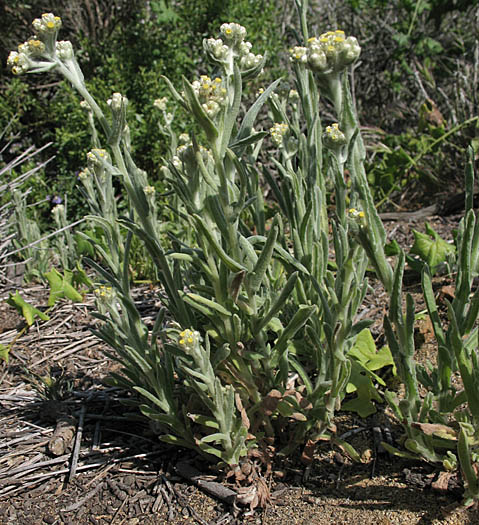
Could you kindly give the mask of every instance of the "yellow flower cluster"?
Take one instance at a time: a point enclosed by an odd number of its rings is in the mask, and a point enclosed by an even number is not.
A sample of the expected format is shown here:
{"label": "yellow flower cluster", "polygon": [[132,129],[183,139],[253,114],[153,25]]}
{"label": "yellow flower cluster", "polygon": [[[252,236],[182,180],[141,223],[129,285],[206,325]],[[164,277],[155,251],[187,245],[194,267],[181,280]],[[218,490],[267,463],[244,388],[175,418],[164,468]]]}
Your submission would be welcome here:
{"label": "yellow flower cluster", "polygon": [[107,300],[111,298],[113,294],[113,289],[109,286],[104,285],[100,285],[98,288],[94,289],[94,295],[99,299],[103,300]]}
{"label": "yellow flower cluster", "polygon": [[61,18],[50,13],[44,13],[41,18],[36,18],[32,23],[34,29],[39,35],[44,34],[53,34],[57,33],[60,28],[62,24]]}
{"label": "yellow flower cluster", "polygon": [[35,38],[31,38],[26,42],[18,46],[18,53],[24,53],[29,56],[38,56],[42,55],[45,51],[45,44],[41,41]]}
{"label": "yellow flower cluster", "polygon": [[246,36],[246,29],[242,26],[236,23],[224,23],[220,28],[221,35],[223,39],[216,39],[212,38],[204,40],[204,48],[213,60],[222,64],[232,71],[233,61],[234,57],[239,58],[240,71],[252,71],[262,63],[263,59],[262,55],[256,55],[251,52],[252,44],[244,40]]}
{"label": "yellow flower cluster", "polygon": [[201,342],[201,337],[199,331],[194,331],[187,329],[180,332],[179,336],[178,343],[185,351],[189,351],[193,349],[197,345]]}
{"label": "yellow flower cluster", "polygon": [[108,154],[106,150],[96,148],[87,153],[87,160],[89,164],[89,165],[96,166],[101,166],[103,160],[108,160]]}
{"label": "yellow flower cluster", "polygon": [[272,139],[273,143],[278,146],[282,144],[283,140],[283,139],[289,128],[287,124],[283,123],[275,123],[270,130],[270,132]]}
{"label": "yellow flower cluster", "polygon": [[340,146],[346,144],[346,138],[343,132],[339,128],[339,123],[334,123],[330,126],[326,126],[325,133],[324,137],[329,146]]}
{"label": "yellow flower cluster", "polygon": [[356,219],[363,219],[365,218],[365,214],[364,211],[358,210],[354,208],[351,208],[347,210],[351,218]]}
{"label": "yellow flower cluster", "polygon": [[221,107],[225,105],[227,92],[225,88],[223,87],[221,78],[217,77],[213,80],[206,75],[202,75],[199,80],[193,82],[192,86],[204,110],[210,118],[214,118],[220,111]]}
{"label": "yellow flower cluster", "polygon": [[324,32],[320,37],[313,37],[308,40],[307,47],[296,46],[290,50],[290,60],[305,64],[314,71],[325,74],[341,71],[357,59],[360,53],[360,47],[355,37],[346,37],[345,33],[340,30]]}
{"label": "yellow flower cluster", "polygon": [[70,42],[56,42],[57,33],[61,26],[61,18],[50,13],[44,13],[42,17],[34,20],[32,25],[39,38],[33,37],[18,46],[18,51],[12,51],[8,56],[7,64],[11,69],[13,74],[19,75],[33,69],[37,70],[48,70],[54,68],[56,63],[52,60],[56,54],[61,60],[70,59],[73,55],[73,50]]}
{"label": "yellow flower cluster", "polygon": [[242,26],[236,23],[225,23],[221,25],[220,30],[221,34],[225,37],[226,40],[232,40],[238,42],[242,42],[246,36],[246,29]]}

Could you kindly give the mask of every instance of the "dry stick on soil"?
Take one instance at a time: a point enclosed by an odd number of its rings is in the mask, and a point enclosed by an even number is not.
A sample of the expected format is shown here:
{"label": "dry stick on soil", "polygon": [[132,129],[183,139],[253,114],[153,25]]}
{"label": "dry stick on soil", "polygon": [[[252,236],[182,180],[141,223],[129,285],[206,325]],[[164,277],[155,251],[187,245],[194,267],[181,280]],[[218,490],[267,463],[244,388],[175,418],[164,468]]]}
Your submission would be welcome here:
{"label": "dry stick on soil", "polygon": [[83,405],[80,413],[78,427],[76,436],[75,443],[72,455],[72,459],[70,472],[68,478],[68,482],[71,482],[76,473],[81,443],[83,428],[86,410],[86,405]]}
{"label": "dry stick on soil", "polygon": [[[35,475],[29,478],[21,480],[9,480],[9,483],[15,486],[5,488],[0,493],[1,496],[9,495],[10,496],[16,493],[24,490],[49,478],[69,473],[72,469],[70,468],[63,469]],[[142,459],[147,457],[156,456],[164,453],[164,451],[157,451],[150,453],[144,453],[131,456],[114,459],[111,458],[101,461],[84,465],[78,466],[76,470],[77,472],[91,470],[91,469],[103,466],[109,463],[117,464],[123,461],[128,461],[134,459]],[[15,488],[16,485],[21,485],[17,488]],[[9,492],[7,490],[11,488]]]}
{"label": "dry stick on soil", "polygon": [[201,478],[201,473],[189,464],[184,462],[181,462],[176,465],[175,469],[178,473],[178,474],[191,482],[204,491],[216,498],[229,504],[234,504],[237,494],[236,492],[226,487],[220,483],[211,481],[207,481]]}
{"label": "dry stick on soil", "polygon": [[71,512],[79,509],[87,501],[97,494],[104,486],[105,484],[106,483],[102,482],[89,492],[82,498],[80,500],[73,504],[60,510],[60,512]]}
{"label": "dry stick on soil", "polygon": [[86,348],[91,345],[91,340],[99,340],[94,336],[92,335],[72,343],[66,347],[62,348],[53,355],[50,354],[34,363],[30,367],[34,368],[39,365],[46,361],[57,361],[71,355],[76,352]]}
{"label": "dry stick on soil", "polygon": [[75,434],[76,422],[75,418],[70,415],[64,414],[58,418],[55,430],[48,444],[48,451],[55,456],[61,456],[68,450]]}

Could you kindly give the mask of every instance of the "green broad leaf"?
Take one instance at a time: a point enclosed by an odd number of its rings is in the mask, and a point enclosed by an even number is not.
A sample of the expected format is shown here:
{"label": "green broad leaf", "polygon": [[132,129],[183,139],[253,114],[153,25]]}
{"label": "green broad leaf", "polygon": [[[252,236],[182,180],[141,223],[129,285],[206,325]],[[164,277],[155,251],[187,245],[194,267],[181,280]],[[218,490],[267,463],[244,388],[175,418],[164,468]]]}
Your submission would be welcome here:
{"label": "green broad leaf", "polygon": [[82,234],[77,232],[74,236],[76,251],[79,255],[86,255],[90,257],[95,257],[95,250],[94,245],[92,241],[86,238]]}
{"label": "green broad leaf", "polygon": [[17,290],[13,296],[10,292],[9,298],[6,302],[11,306],[15,307],[18,312],[24,317],[28,325],[31,326],[35,321],[37,317],[41,320],[45,321],[49,320],[49,316],[33,306],[24,300],[20,295]]}
{"label": "green broad leaf", "polygon": [[228,358],[231,352],[230,348],[229,348],[228,344],[224,344],[216,350],[212,356],[211,360],[211,364],[215,370],[217,366]]}
{"label": "green broad leaf", "polygon": [[140,412],[147,417],[152,420],[169,426],[174,428],[175,424],[177,423],[177,419],[171,415],[158,413],[158,411],[147,405],[140,405]]}
{"label": "green broad leaf", "polygon": [[155,396],[150,392],[143,388],[139,386],[133,386],[134,390],[135,390],[154,404],[158,406],[164,411],[168,410],[168,408],[164,402],[163,402]]}
{"label": "green broad leaf", "polygon": [[248,271],[245,267],[233,259],[226,253],[212,233],[204,221],[200,216],[195,214],[193,217],[200,233],[205,237],[208,243],[213,250],[216,254],[227,267],[232,271],[236,273],[243,271]]}
{"label": "green broad leaf", "polygon": [[268,323],[266,327],[267,327],[267,329],[274,332],[278,334],[279,333],[283,331],[284,327],[279,318],[275,317],[273,317]]}
{"label": "green broad leaf", "polygon": [[78,262],[76,268],[73,272],[72,282],[75,286],[79,286],[84,285],[88,288],[91,289],[93,286],[93,282],[88,276],[85,271],[80,265]]}
{"label": "green broad leaf", "polygon": [[279,232],[278,220],[276,216],[273,220],[270,231],[266,239],[266,241],[253,270],[248,276],[247,279],[249,286],[254,293],[258,291],[262,281],[270,264]]}
{"label": "green broad leaf", "polygon": [[432,275],[437,269],[438,265],[446,261],[447,255],[455,253],[455,247],[442,239],[432,228],[428,223],[425,224],[426,233],[422,233],[412,229],[415,240],[410,252],[410,253],[418,256],[423,262],[427,263],[431,270]]}
{"label": "green broad leaf", "polygon": [[201,451],[207,454],[223,459],[223,452],[215,448],[208,444],[198,440],[197,445]]}
{"label": "green broad leaf", "polygon": [[82,295],[72,286],[73,272],[64,269],[64,275],[62,275],[54,268],[49,272],[45,273],[44,276],[48,281],[50,286],[50,294],[47,305],[52,307],[58,299],[67,298],[75,302],[81,302],[83,299]]}
{"label": "green broad leaf", "polygon": [[331,437],[331,444],[337,446],[344,452],[354,461],[361,464],[361,456],[352,445],[341,439],[337,437]]}
{"label": "green broad leaf", "polygon": [[384,251],[387,256],[395,256],[399,254],[400,253],[400,249],[399,245],[396,240],[392,240],[392,241],[385,245]]}
{"label": "green broad leaf", "polygon": [[176,252],[174,253],[168,253],[167,256],[170,259],[192,263],[195,259],[190,255],[186,253],[182,253]]}
{"label": "green broad leaf", "polygon": [[348,354],[352,364],[351,373],[346,389],[347,394],[356,392],[356,397],[343,404],[342,409],[356,412],[362,417],[366,417],[376,412],[376,408],[373,401],[382,402],[382,398],[374,384],[376,383],[385,386],[383,379],[373,372],[386,367],[391,366],[394,375],[396,375],[396,367],[391,353],[389,347],[385,346],[377,352],[375,343],[369,329],[364,329],[359,333],[354,345]]}
{"label": "green broad leaf", "polygon": [[293,290],[297,280],[298,272],[294,272],[290,277],[284,287],[280,294],[276,299],[271,307],[268,312],[264,314],[262,318],[259,322],[253,329],[254,334],[258,333],[274,319],[274,315],[280,311],[284,307],[290,296]]}
{"label": "green broad leaf", "polygon": [[[393,373],[395,376],[397,372],[393,357],[388,346],[384,346],[378,351],[371,333],[369,329],[365,328],[358,335],[355,343],[352,348],[348,353],[348,357],[351,357],[355,359],[365,367],[368,371],[375,371],[388,366],[393,366]],[[380,383],[384,385],[384,382],[377,376]]]}
{"label": "green broad leaf", "polygon": [[2,360],[6,362],[8,365],[9,359],[9,353],[11,348],[6,346],[2,344],[0,344],[0,360]]}
{"label": "green broad leaf", "polygon": [[361,364],[354,360],[351,360],[351,372],[348,384],[346,388],[346,392],[355,392],[356,397],[342,404],[342,409],[355,412],[363,418],[367,417],[372,414],[376,413],[376,407],[373,401],[382,402],[383,400],[374,385],[370,373]]}
{"label": "green broad leaf", "polygon": [[430,448],[419,442],[418,440],[409,438],[404,443],[405,448],[412,452],[429,461],[434,462],[442,462],[443,457],[441,455],[437,455],[433,448]]}
{"label": "green broad leaf", "polygon": [[290,321],[274,346],[274,350],[277,358],[278,356],[285,351],[290,341],[295,335],[306,323],[311,316],[317,311],[317,307],[315,306],[300,305],[293,317]]}

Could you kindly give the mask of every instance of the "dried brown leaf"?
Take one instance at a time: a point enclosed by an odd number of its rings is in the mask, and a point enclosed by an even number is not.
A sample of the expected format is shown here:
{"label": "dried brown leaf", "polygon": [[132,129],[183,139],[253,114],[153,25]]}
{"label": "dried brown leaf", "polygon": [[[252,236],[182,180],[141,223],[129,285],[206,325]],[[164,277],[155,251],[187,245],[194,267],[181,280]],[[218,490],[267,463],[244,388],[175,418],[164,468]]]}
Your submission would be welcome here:
{"label": "dried brown leaf", "polygon": [[239,411],[240,411],[241,417],[243,424],[248,431],[250,428],[250,422],[245,409],[244,408],[240,397],[238,393],[235,393],[235,399],[236,405]]}
{"label": "dried brown leaf", "polygon": [[276,411],[279,401],[282,399],[283,395],[279,390],[273,389],[265,396],[262,402],[264,413],[266,416],[270,416]]}

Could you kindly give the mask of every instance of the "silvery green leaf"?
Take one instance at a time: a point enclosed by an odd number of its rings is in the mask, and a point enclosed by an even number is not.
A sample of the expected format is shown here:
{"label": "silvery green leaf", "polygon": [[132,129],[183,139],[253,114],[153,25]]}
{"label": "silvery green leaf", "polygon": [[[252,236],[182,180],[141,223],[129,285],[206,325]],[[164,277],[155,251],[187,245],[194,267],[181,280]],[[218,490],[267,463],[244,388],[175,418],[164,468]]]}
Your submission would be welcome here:
{"label": "silvery green leaf", "polygon": [[229,145],[229,148],[233,150],[239,149],[240,150],[246,146],[254,144],[265,138],[269,133],[265,131],[261,131],[259,132],[255,132],[244,138],[239,140],[235,141]]}
{"label": "silvery green leaf", "polygon": [[187,300],[191,300],[189,302],[193,305],[198,304],[203,305],[209,309],[213,310],[222,315],[231,317],[232,313],[216,302],[212,300],[195,293],[187,293],[182,296]]}
{"label": "silvery green leaf", "polygon": [[240,141],[241,141],[250,136],[255,121],[257,116],[263,105],[267,100],[273,91],[274,91],[281,81],[281,79],[278,79],[269,86],[264,91],[258,98],[250,108],[243,119],[237,134],[235,141],[236,145]]}
{"label": "silvery green leaf", "polygon": [[160,79],[161,78],[166,82],[167,86],[175,101],[177,103],[183,107],[184,109],[188,109],[185,100],[177,91],[171,82],[166,76],[160,75]]}
{"label": "silvery green leaf", "polygon": [[192,216],[198,228],[207,240],[209,245],[226,266],[232,271],[236,273],[243,270],[248,271],[245,267],[230,257],[224,250],[216,239],[214,235],[207,226],[204,221],[199,215],[196,214]]}
{"label": "silvery green leaf", "polygon": [[264,313],[259,322],[253,329],[253,334],[258,334],[273,318],[285,305],[291,294],[293,290],[297,280],[298,276],[298,272],[292,273],[281,292],[272,305],[268,311]]}
{"label": "silvery green leaf", "polygon": [[284,331],[274,346],[275,353],[280,354],[285,350],[289,342],[295,335],[305,324],[310,317],[317,311],[317,307],[315,306],[300,305],[293,317],[286,327]]}
{"label": "silvery green leaf", "polygon": [[232,77],[233,81],[233,101],[227,108],[224,117],[219,155],[221,159],[225,154],[231,139],[231,135],[233,128],[236,123],[240,107],[242,94],[242,87],[241,74],[235,61],[234,66],[234,72]]}
{"label": "silvery green leaf", "polygon": [[271,261],[277,238],[279,229],[277,219],[275,218],[272,223],[271,228],[263,248],[252,272],[247,275],[247,285],[253,292],[257,292],[262,282]]}

